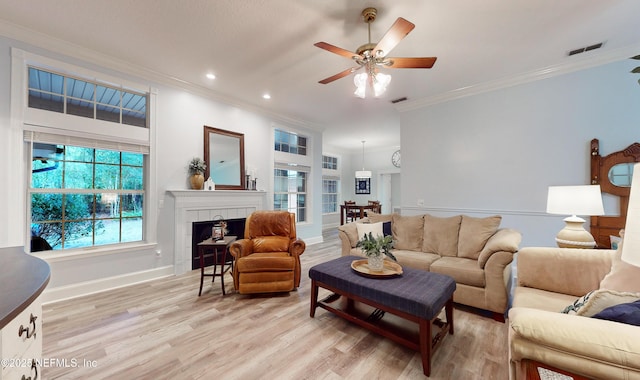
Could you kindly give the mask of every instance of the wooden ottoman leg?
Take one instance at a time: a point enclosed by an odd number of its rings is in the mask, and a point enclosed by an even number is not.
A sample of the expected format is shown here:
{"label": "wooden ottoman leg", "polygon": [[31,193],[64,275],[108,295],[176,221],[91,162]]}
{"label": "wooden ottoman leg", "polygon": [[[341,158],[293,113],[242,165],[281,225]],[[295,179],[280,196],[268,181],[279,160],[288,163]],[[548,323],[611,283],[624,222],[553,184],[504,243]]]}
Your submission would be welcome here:
{"label": "wooden ottoman leg", "polygon": [[315,310],[317,306],[318,288],[318,287],[315,280],[312,280],[311,288],[311,292],[310,313],[310,317],[313,318],[315,314]]}
{"label": "wooden ottoman leg", "polygon": [[419,329],[420,351],[423,368],[423,372],[427,377],[430,376],[431,364],[432,341],[431,336],[431,321],[423,319],[420,319],[419,324]]}
{"label": "wooden ottoman leg", "polygon": [[453,298],[452,298],[446,303],[445,308],[446,321],[449,325],[449,334],[454,334],[454,329],[453,308]]}

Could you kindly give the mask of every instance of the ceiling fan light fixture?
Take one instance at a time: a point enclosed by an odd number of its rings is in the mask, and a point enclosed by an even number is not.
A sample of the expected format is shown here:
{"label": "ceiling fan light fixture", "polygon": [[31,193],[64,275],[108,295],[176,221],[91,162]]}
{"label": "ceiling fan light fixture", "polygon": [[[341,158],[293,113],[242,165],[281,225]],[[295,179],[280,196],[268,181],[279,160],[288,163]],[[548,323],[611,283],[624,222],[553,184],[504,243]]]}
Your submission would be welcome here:
{"label": "ceiling fan light fixture", "polygon": [[364,99],[365,98],[365,94],[367,82],[367,77],[368,77],[367,73],[359,73],[354,76],[354,83],[356,87],[356,89],[354,93],[357,97]]}
{"label": "ceiling fan light fixture", "polygon": [[364,99],[366,96],[366,91],[368,83],[371,83],[371,87],[376,98],[384,94],[391,79],[391,75],[380,73],[369,74],[367,73],[359,73],[354,76],[354,83],[356,87],[354,94],[358,97]]}
{"label": "ceiling fan light fixture", "polygon": [[385,93],[387,87],[391,80],[391,76],[387,74],[379,73],[377,73],[373,79],[373,83],[374,95],[376,97],[378,97]]}

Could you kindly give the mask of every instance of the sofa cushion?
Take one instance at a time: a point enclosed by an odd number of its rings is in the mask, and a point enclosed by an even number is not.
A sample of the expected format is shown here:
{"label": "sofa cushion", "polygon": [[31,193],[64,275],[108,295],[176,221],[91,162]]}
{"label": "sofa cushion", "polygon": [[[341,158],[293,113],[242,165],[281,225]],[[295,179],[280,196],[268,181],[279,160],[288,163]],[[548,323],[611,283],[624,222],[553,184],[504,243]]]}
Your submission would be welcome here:
{"label": "sofa cushion", "polygon": [[456,257],[443,257],[431,264],[430,271],[436,273],[444,274],[453,277],[456,283],[483,288],[485,287],[485,275],[484,270],[480,269],[475,260]]}
{"label": "sofa cushion", "polygon": [[392,226],[392,230],[394,242],[394,247],[397,249],[420,251],[422,247],[424,218],[423,215],[413,216],[401,216],[398,214],[393,214]]}
{"label": "sofa cushion", "polygon": [[614,255],[611,267],[611,271],[603,278],[600,284],[600,289],[607,289],[625,292],[640,292],[640,268],[625,262],[621,260],[622,249],[623,241],[618,244],[618,248]]}
{"label": "sofa cushion", "polygon": [[372,223],[383,222],[391,222],[393,217],[393,214],[380,214],[372,212],[368,212],[367,214],[368,218]]}
{"label": "sofa cushion", "polygon": [[575,301],[575,296],[534,288],[519,286],[514,288],[514,293],[512,307],[538,309],[557,313],[571,303]]}
{"label": "sofa cushion", "polygon": [[585,295],[579,298],[565,308],[561,313],[579,315],[588,317],[592,316],[609,307],[623,303],[633,302],[640,299],[640,293],[620,292],[603,289],[599,289],[588,293]]}
{"label": "sofa cushion", "polygon": [[461,215],[450,217],[437,217],[426,214],[424,216],[424,226],[422,250],[424,252],[436,253],[441,256],[457,256],[458,246],[458,236],[461,219]]}
{"label": "sofa cushion", "polygon": [[488,239],[497,232],[502,217],[497,215],[485,218],[476,218],[463,215],[461,220],[458,244],[458,257],[462,257],[477,260]]}
{"label": "sofa cushion", "polygon": [[383,225],[382,221],[377,223],[356,223],[357,233],[358,240],[362,240],[364,236],[371,233],[374,238],[379,236],[383,236]]}
{"label": "sofa cushion", "polygon": [[421,270],[430,271],[432,263],[440,259],[440,256],[432,253],[427,253],[419,251],[404,250],[392,249],[391,252],[396,258],[399,264],[404,267],[408,267]]}
{"label": "sofa cushion", "polygon": [[633,302],[616,305],[605,309],[594,315],[593,318],[607,320],[639,326],[640,326],[640,300]]}

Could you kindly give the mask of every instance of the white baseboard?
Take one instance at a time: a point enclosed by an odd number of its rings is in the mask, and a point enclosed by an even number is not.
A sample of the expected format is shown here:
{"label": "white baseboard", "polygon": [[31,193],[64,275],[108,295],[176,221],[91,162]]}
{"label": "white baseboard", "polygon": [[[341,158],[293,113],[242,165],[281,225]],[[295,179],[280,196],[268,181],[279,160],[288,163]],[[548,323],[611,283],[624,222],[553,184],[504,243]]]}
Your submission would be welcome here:
{"label": "white baseboard", "polygon": [[172,265],[163,267],[111,277],[83,282],[74,284],[45,289],[42,294],[42,300],[43,304],[55,302],[87,295],[153,280],[174,275],[174,267]]}
{"label": "white baseboard", "polygon": [[317,236],[315,237],[307,238],[303,239],[306,245],[310,245],[322,243],[323,241],[323,237],[321,236]]}

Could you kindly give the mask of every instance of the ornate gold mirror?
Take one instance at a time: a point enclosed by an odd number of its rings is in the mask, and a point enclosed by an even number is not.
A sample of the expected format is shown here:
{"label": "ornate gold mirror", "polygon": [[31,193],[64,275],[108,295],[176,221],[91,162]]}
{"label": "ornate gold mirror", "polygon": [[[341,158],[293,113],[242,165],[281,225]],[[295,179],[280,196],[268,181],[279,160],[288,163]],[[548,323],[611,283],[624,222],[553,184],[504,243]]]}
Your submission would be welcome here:
{"label": "ornate gold mirror", "polygon": [[245,190],[244,179],[245,175],[244,152],[244,134],[215,128],[204,125],[204,159],[207,166],[205,174],[205,178],[211,177],[216,189],[239,190]]}

